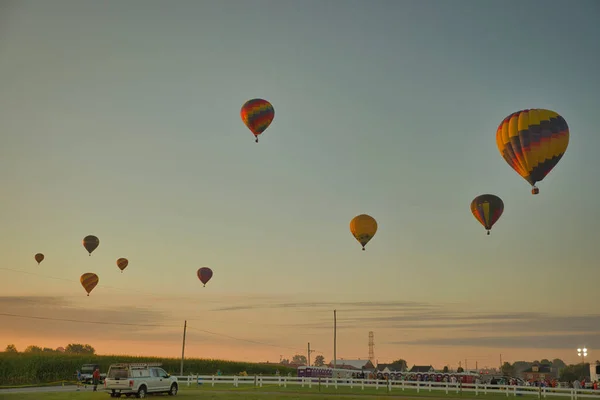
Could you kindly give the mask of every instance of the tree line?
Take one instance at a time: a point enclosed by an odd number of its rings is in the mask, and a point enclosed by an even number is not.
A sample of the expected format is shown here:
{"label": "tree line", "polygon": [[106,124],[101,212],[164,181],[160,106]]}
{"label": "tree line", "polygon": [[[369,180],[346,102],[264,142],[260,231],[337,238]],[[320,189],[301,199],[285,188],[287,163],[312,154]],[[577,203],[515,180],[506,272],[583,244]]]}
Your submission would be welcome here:
{"label": "tree line", "polygon": [[[87,344],[69,344],[65,347],[59,347],[55,349],[33,345],[28,346],[24,349],[23,353],[60,353],[73,354],[92,355],[96,355],[95,349],[91,345]],[[19,352],[14,344],[9,344],[5,349],[5,353],[19,353]]]}

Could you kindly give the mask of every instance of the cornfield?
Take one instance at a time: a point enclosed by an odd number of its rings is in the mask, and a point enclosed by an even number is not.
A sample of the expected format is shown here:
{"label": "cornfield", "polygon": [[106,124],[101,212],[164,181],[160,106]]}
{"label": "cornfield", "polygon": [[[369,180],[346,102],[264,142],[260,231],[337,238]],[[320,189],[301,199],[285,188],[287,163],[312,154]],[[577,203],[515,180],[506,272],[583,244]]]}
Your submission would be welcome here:
{"label": "cornfield", "polygon": [[[0,386],[35,384],[63,381],[73,381],[76,375],[76,371],[81,368],[83,364],[99,364],[101,373],[106,373],[111,364],[122,362],[160,362],[165,370],[174,375],[178,375],[180,371],[180,359],[168,358],[123,356],[113,355],[100,356],[96,355],[79,355],[48,353],[12,353],[0,352]],[[291,372],[295,375],[295,370],[277,365],[259,364],[207,359],[186,359],[184,363],[184,374],[214,374],[219,370],[224,374],[237,374],[244,371],[251,375],[256,374],[274,374],[277,369],[282,375]]]}

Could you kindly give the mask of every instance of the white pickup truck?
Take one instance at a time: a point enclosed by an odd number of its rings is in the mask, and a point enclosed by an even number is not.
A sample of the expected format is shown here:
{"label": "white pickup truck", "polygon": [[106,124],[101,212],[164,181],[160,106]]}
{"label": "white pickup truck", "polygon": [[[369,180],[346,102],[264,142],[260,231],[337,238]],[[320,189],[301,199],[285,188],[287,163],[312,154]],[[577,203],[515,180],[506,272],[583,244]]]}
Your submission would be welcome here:
{"label": "white pickup truck", "polygon": [[177,378],[168,374],[164,369],[160,368],[161,364],[157,363],[121,363],[111,365],[108,371],[103,390],[109,393],[111,397],[119,398],[122,394],[128,397],[134,395],[138,398],[144,398],[151,393],[167,393],[172,396],[176,395],[178,391],[178,385]]}

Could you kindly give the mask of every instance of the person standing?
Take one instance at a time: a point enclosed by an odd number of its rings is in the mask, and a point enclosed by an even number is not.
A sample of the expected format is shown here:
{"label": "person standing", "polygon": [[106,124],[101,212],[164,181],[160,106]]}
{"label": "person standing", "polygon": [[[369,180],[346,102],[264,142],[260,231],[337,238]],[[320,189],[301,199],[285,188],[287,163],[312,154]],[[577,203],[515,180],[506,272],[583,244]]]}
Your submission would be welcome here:
{"label": "person standing", "polygon": [[93,373],[93,391],[97,391],[97,387],[100,379],[100,375],[99,368],[96,368]]}

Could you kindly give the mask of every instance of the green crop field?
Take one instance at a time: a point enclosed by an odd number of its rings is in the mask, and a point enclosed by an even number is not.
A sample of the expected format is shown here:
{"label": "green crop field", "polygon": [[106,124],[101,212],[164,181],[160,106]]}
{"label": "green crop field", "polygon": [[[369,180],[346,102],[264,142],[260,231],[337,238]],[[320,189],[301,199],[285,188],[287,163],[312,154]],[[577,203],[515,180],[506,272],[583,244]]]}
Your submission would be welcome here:
{"label": "green crop field", "polygon": [[[166,371],[175,375],[179,375],[180,369],[180,359],[171,358],[139,357],[112,355],[101,356],[95,355],[77,355],[46,353],[5,353],[0,353],[0,387],[28,385],[66,381],[73,381],[77,370],[84,364],[91,363],[99,364],[102,372],[106,373],[110,364],[121,362],[160,362]],[[184,374],[215,374],[218,369],[225,375],[237,374],[244,371],[250,374],[274,375],[277,370],[286,374],[291,371],[295,376],[295,370],[284,368],[280,365],[258,364],[229,361],[205,359],[186,359],[184,363]]]}

